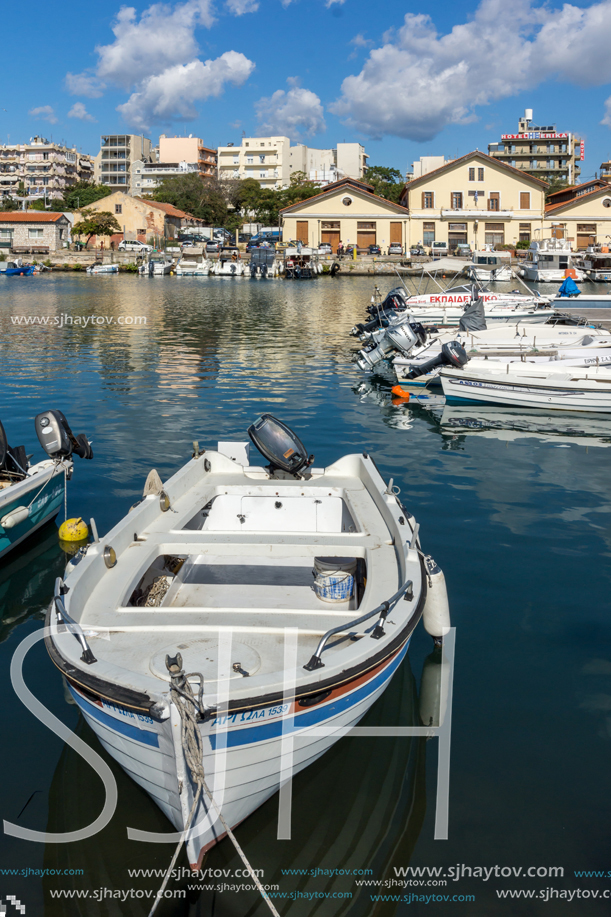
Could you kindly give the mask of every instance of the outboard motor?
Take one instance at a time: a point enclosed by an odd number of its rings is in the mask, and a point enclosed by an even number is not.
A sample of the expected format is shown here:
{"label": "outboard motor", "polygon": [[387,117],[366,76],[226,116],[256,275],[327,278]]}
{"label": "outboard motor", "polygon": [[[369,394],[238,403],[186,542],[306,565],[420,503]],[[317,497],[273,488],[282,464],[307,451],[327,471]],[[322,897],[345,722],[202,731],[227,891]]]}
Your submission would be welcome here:
{"label": "outboard motor", "polygon": [[0,421],[0,472],[8,473],[12,477],[23,478],[27,475],[28,462],[24,446],[10,447],[8,443],[7,437],[3,426]]}
{"label": "outboard motor", "polygon": [[251,260],[249,267],[250,269],[250,273],[252,278],[255,278],[257,273],[257,264],[255,263]]}
{"label": "outboard motor", "polygon": [[405,322],[391,327],[389,327],[386,334],[386,338],[393,347],[401,353],[407,356],[416,345],[422,346],[426,341],[426,333],[421,323],[411,323]]}
{"label": "outboard motor", "polygon": [[406,300],[404,291],[399,287],[390,291],[384,300],[379,306],[374,304],[367,307],[367,312],[372,315],[376,315],[387,311],[391,312],[402,311],[406,310]]}
{"label": "outboard motor", "polygon": [[261,277],[265,279],[267,276],[268,271],[268,267],[266,263],[263,263],[260,268],[260,273]]}
{"label": "outboard motor", "polygon": [[388,318],[383,317],[379,319],[377,318],[365,323],[359,323],[353,327],[349,334],[352,336],[364,339],[372,332],[381,327],[388,327],[389,322]]}
{"label": "outboard motor", "polygon": [[58,410],[51,410],[38,414],[35,418],[35,426],[38,438],[45,452],[53,459],[67,458],[74,454],[86,459],[93,459],[93,452],[86,435],[82,433],[75,436],[62,412]]}
{"label": "outboard motor", "polygon": [[376,366],[385,359],[390,351],[385,350],[383,346],[374,342],[368,342],[362,349],[355,362],[359,369],[366,371],[372,370]]}
{"label": "outboard motor", "polygon": [[287,425],[269,413],[264,413],[248,429],[248,435],[255,446],[270,463],[268,469],[271,476],[278,470],[300,478],[300,472],[305,471],[314,462],[314,456],[308,454],[300,439]]}
{"label": "outboard motor", "polygon": [[426,374],[430,373],[433,369],[447,365],[456,368],[460,369],[468,362],[469,358],[465,350],[458,341],[452,341],[442,345],[441,352],[438,356],[420,365],[413,368],[404,378],[407,380],[414,379]]}

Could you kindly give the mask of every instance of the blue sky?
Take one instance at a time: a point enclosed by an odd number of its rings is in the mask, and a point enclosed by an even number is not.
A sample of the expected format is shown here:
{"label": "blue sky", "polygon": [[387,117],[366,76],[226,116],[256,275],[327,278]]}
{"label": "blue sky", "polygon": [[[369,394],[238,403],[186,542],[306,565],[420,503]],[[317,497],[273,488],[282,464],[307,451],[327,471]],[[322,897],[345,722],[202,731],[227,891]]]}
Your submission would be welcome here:
{"label": "blue sky", "polygon": [[517,129],[517,120],[526,107],[533,108],[536,124],[552,124],[586,138],[582,177],[590,177],[611,154],[611,1],[542,4],[533,0],[482,0],[478,3],[437,2],[424,7],[391,1],[380,6],[370,0],[183,0],[177,2],[97,5],[67,0],[59,7],[31,0],[27,9],[27,26],[20,5],[9,4],[3,14],[4,35],[21,36],[4,44],[6,79],[0,109],[0,142],[19,142],[37,133],[73,144],[94,155],[99,149],[99,133],[142,132],[156,141],[160,133],[200,135],[209,147],[236,142],[245,134],[282,133],[315,147],[333,147],[337,141],[362,141],[372,163],[400,168],[426,154],[454,158]]}

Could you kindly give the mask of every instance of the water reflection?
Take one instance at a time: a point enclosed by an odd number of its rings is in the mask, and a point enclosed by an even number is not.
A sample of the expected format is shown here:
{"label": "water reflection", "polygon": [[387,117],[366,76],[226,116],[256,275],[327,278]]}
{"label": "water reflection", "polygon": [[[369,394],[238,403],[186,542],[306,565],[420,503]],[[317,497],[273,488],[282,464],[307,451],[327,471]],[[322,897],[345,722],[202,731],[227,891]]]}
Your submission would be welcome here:
{"label": "water reflection", "polygon": [[52,522],[42,528],[27,540],[26,544],[18,547],[3,561],[0,570],[0,643],[7,640],[14,628],[23,623],[33,616],[43,618],[52,592],[55,578],[64,572],[65,564],[65,556],[59,545],[56,525]]}

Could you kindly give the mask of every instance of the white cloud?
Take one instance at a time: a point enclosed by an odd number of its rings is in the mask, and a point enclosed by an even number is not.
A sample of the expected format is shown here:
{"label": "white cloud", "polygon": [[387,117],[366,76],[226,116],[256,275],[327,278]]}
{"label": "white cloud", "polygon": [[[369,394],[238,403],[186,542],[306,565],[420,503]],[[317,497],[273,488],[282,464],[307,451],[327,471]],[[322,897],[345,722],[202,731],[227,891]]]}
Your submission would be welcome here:
{"label": "white cloud", "polygon": [[605,125],[611,128],[611,96],[605,102],[605,115],[600,123]]}
{"label": "white cloud", "polygon": [[79,74],[67,73],[65,79],[66,89],[73,95],[80,95],[89,98],[97,98],[102,96],[105,85],[91,72],[85,71]]}
{"label": "white cloud", "polygon": [[345,3],[345,0],[326,0],[325,5],[328,8],[335,4],[342,5]]}
{"label": "white cloud", "polygon": [[49,105],[45,105],[29,110],[28,114],[33,117],[41,120],[45,120],[52,124],[57,123],[58,119],[53,108]]}
{"label": "white cloud", "polygon": [[96,122],[96,119],[91,114],[87,112],[85,105],[81,102],[76,102],[72,107],[68,113],[68,117],[84,121]]}
{"label": "white cloud", "polygon": [[229,50],[216,59],[203,62],[199,59],[191,61],[187,64],[170,67],[161,73],[143,81],[137,91],[132,94],[126,103],[119,105],[118,109],[128,123],[139,129],[148,129],[152,123],[175,120],[192,120],[198,116],[193,102],[222,94],[226,83],[240,85],[250,76],[255,65],[241,53]]}
{"label": "white cloud", "polygon": [[351,44],[357,47],[364,48],[370,46],[373,42],[373,41],[366,39],[362,33],[358,33],[354,38],[350,40],[349,44]]}
{"label": "white cloud", "polygon": [[471,20],[455,25],[447,35],[438,33],[430,17],[424,14],[407,14],[401,29],[384,34],[382,46],[371,51],[360,73],[343,80],[341,98],[330,108],[351,126],[373,137],[393,135],[421,141],[430,140],[448,124],[474,121],[476,107],[532,88],[544,80],[556,78],[586,87],[611,81],[611,0],[605,0],[582,9],[567,3],[560,10],[534,6],[531,0],[519,0],[509,5],[504,0],[482,0]]}
{"label": "white cloud", "polygon": [[289,78],[288,82],[292,87],[288,91],[278,90],[270,97],[260,99],[255,105],[257,116],[261,124],[261,130],[272,135],[283,135],[288,136],[292,139],[299,139],[303,134],[312,135],[322,132],[326,129],[322,105],[319,97],[311,91],[295,85],[295,78]]}
{"label": "white cloud", "polygon": [[240,16],[249,13],[253,13],[257,11],[259,7],[259,2],[256,0],[226,0],[226,5],[229,11],[236,16]]}
{"label": "white cloud", "polygon": [[139,19],[134,7],[122,7],[112,28],[116,38],[112,44],[96,47],[99,59],[96,71],[100,79],[110,81],[129,90],[135,83],[161,73],[174,65],[187,63],[197,56],[198,48],[194,33],[196,27],[200,25],[210,27],[214,21],[211,11],[211,0],[189,0],[173,7],[160,3],[154,4],[144,10]]}

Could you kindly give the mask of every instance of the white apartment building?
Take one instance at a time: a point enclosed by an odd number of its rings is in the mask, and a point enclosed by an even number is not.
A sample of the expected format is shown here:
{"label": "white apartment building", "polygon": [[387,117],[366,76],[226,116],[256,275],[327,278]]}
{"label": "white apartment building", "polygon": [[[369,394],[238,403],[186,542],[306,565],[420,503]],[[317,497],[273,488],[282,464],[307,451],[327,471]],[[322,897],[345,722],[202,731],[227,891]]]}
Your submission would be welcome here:
{"label": "white apartment building", "polygon": [[132,194],[137,197],[143,194],[151,194],[167,178],[177,177],[192,174],[201,175],[197,162],[189,163],[185,161],[176,163],[156,162],[146,162],[139,160],[132,163]]}
{"label": "white apartment building", "polygon": [[241,179],[252,178],[259,182],[262,187],[276,189],[288,186],[290,178],[290,141],[288,137],[278,136],[257,138],[244,137],[240,146],[230,144],[218,148],[218,174],[220,179]]}
{"label": "white apartment building", "polygon": [[345,177],[361,179],[366,167],[368,156],[360,143],[339,143],[335,149],[316,149],[300,144],[291,147],[289,137],[245,138],[239,147],[231,144],[218,148],[218,172],[220,179],[225,177],[237,179],[254,178],[264,187],[278,189],[289,186],[291,173],[304,172],[309,180],[325,185]]}
{"label": "white apartment building", "polygon": [[151,162],[153,158],[151,140],[141,135],[123,135],[102,135],[101,140],[101,148],[94,161],[95,167],[95,181],[109,186],[114,191],[123,191],[130,194],[134,193],[134,188],[132,180],[132,170],[134,162]]}
{"label": "white apartment building", "polygon": [[0,198],[14,196],[21,184],[30,199],[35,198],[61,198],[66,190],[80,181],[93,181],[94,166],[92,157],[81,153],[74,147],[69,148],[60,144],[51,142],[40,136],[35,136],[26,144],[5,144],[0,146]]}
{"label": "white apartment building", "polygon": [[417,161],[413,161],[411,171],[407,171],[406,180],[409,181],[419,178],[428,173],[444,166],[448,160],[443,156],[428,156],[422,157]]}

